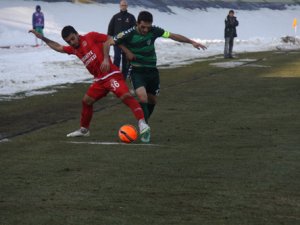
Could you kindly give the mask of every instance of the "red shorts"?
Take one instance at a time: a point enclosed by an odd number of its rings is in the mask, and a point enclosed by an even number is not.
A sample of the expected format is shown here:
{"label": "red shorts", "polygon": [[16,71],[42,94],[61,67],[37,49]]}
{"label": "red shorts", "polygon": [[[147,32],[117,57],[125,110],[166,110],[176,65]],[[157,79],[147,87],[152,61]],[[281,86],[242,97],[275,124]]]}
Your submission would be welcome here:
{"label": "red shorts", "polygon": [[98,100],[106,96],[109,92],[113,92],[119,98],[130,91],[124,79],[122,74],[120,73],[121,74],[116,74],[109,77],[107,79],[94,82],[89,88],[86,94],[90,97],[96,100]]}

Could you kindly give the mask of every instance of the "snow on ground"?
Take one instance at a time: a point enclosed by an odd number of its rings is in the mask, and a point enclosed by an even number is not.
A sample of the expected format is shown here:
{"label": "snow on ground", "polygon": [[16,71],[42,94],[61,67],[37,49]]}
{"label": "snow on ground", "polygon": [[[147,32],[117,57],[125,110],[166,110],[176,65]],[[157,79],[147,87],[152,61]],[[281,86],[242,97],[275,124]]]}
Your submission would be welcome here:
{"label": "snow on ground", "polygon": [[[245,65],[250,61],[239,60],[235,60],[237,61],[220,62],[215,63],[211,63],[209,64],[216,67],[225,68],[233,68],[239,66]],[[253,61],[256,61],[256,59],[253,59]]]}
{"label": "snow on ground", "polygon": [[[221,68],[233,68],[238,66],[251,67],[270,67],[268,66],[252,63],[257,61],[257,59],[238,59],[236,60],[231,60],[227,62],[222,62],[210,63],[211,66],[213,66]],[[251,61],[251,65],[250,63]]]}
{"label": "snow on ground", "polygon": [[[33,35],[27,32],[31,27],[31,17],[36,5],[41,5],[45,18],[46,24],[44,32],[47,37],[60,43],[65,44],[60,35],[61,29],[66,25],[72,25],[82,34],[92,31],[106,33],[109,21],[113,14],[117,13],[119,9],[118,4],[76,4],[63,2],[55,3],[19,0],[1,0],[0,5],[0,48],[0,85],[0,96],[10,96],[20,92],[29,92],[33,94],[40,93],[33,90],[50,86],[83,81],[91,77],[82,64],[76,57],[58,53],[45,46],[41,46],[37,48],[31,47],[35,42]],[[181,65],[210,56],[222,54],[223,50],[224,21],[229,9],[215,9],[211,8],[206,11],[197,10],[189,10],[172,7],[173,14],[164,13],[150,8],[154,16],[154,24],[174,33],[182,34],[203,43],[209,48],[205,51],[194,50],[191,45],[178,43],[167,39],[157,39],[156,46],[159,65],[163,67]],[[241,25],[237,29],[239,36],[236,40],[234,48],[235,53],[268,50],[275,50],[280,43],[280,38],[287,35],[293,36],[292,22],[294,18],[300,17],[300,6],[289,8],[283,11],[264,9],[253,11],[236,11],[236,15]],[[129,7],[129,11],[137,16],[140,11],[146,9],[139,7]]]}

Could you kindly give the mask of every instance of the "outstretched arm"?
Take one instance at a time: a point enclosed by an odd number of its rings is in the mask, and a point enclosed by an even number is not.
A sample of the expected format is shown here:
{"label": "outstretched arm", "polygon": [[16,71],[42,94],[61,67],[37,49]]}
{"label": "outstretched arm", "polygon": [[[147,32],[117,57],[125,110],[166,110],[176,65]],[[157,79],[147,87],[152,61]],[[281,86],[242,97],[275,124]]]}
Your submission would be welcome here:
{"label": "outstretched arm", "polygon": [[206,49],[208,48],[200,43],[194,41],[182,35],[178,34],[170,33],[169,39],[170,37],[173,40],[180,42],[192,44],[193,46],[194,47],[200,50],[201,49],[205,50]]}
{"label": "outstretched arm", "polygon": [[63,46],[58,43],[51,40],[45,37],[39,33],[32,29],[33,30],[29,30],[29,32],[33,33],[35,36],[45,42],[49,47],[58,52],[65,53],[63,49]]}

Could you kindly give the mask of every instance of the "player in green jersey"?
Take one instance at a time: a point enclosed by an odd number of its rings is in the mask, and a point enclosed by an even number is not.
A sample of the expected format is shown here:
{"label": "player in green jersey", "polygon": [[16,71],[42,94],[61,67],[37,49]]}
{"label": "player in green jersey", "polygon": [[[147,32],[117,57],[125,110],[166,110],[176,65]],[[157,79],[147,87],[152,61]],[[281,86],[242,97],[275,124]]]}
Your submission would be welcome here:
{"label": "player in green jersey", "polygon": [[[152,113],[157,102],[157,97],[159,93],[160,86],[159,73],[157,67],[157,60],[154,43],[156,39],[160,37],[167,38],[180,42],[187,43],[198,49],[206,49],[205,46],[186,37],[179,34],[174,34],[152,25],[153,21],[153,17],[151,13],[147,11],[141,11],[138,16],[137,25],[126,31],[120,33],[116,36],[107,40],[107,41],[104,45],[104,54],[107,70],[109,67],[109,49],[110,45],[118,45],[126,54],[131,66],[129,70],[132,83],[143,110],[147,123]],[[147,138],[150,142],[150,132]]]}

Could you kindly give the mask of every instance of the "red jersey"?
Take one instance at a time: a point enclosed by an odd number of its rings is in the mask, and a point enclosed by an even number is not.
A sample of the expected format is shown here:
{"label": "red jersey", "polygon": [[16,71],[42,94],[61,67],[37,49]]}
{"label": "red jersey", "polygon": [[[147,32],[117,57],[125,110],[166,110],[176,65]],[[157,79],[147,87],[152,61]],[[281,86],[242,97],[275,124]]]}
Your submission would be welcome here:
{"label": "red jersey", "polygon": [[74,48],[70,46],[64,46],[63,49],[66,53],[76,55],[84,64],[88,70],[97,80],[101,80],[105,79],[113,74],[120,73],[119,68],[111,62],[111,59],[109,59],[110,65],[110,71],[103,73],[100,69],[101,64],[104,58],[103,49],[103,44],[107,39],[108,35],[102,34],[95,32],[91,32],[84,35],[79,35],[80,39],[79,40],[79,48]]}

